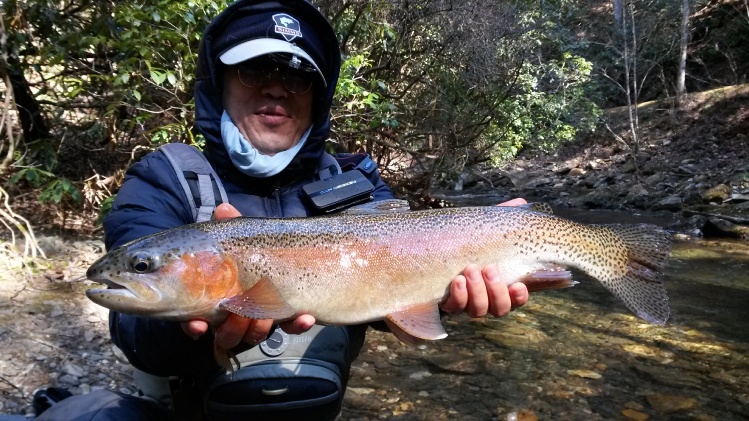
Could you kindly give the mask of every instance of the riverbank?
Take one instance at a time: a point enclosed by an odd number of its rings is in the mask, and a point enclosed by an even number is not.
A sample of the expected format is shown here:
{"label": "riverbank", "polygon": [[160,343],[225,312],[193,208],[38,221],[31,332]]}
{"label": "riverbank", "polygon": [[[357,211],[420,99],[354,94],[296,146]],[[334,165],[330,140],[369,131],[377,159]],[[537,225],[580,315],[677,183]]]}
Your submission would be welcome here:
{"label": "riverbank", "polygon": [[523,153],[505,168],[482,171],[475,169],[462,175],[458,184],[437,192],[437,198],[448,198],[467,193],[482,196],[497,194],[497,198],[522,197],[546,202],[557,208],[622,210],[631,213],[672,216],[674,221],[670,228],[693,237],[724,237],[749,239],[749,84],[690,95],[681,111],[674,111],[669,103],[647,103],[639,105],[640,141],[637,154],[614,136],[627,138],[629,129],[627,108],[608,110],[605,117],[612,132],[602,129],[573,144],[569,144],[553,154]]}

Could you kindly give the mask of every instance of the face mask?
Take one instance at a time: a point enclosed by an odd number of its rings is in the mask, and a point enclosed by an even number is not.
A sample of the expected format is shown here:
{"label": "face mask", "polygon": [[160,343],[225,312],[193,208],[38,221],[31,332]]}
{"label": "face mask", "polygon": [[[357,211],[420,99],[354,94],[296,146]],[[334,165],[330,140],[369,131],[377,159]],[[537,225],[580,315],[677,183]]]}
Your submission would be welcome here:
{"label": "face mask", "polygon": [[279,152],[272,156],[264,155],[255,149],[248,140],[243,137],[236,126],[231,120],[228,114],[224,111],[222,115],[221,124],[221,130],[223,142],[235,167],[248,176],[260,178],[270,177],[277,174],[287,167],[292,160],[303,146],[306,141],[311,130],[311,126],[302,136],[295,146],[285,151]]}

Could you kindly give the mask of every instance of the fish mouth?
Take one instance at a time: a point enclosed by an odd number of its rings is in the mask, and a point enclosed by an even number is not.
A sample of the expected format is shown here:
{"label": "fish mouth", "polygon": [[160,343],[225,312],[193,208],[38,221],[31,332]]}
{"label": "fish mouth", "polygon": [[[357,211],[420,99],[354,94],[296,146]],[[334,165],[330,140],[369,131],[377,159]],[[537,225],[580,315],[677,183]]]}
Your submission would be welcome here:
{"label": "fish mouth", "polygon": [[93,297],[101,298],[108,301],[112,299],[131,301],[136,301],[144,303],[154,303],[162,300],[162,295],[160,291],[145,279],[121,279],[115,280],[104,277],[89,278],[91,281],[107,285],[109,289],[99,289],[95,288],[86,291],[87,296],[93,300]]}

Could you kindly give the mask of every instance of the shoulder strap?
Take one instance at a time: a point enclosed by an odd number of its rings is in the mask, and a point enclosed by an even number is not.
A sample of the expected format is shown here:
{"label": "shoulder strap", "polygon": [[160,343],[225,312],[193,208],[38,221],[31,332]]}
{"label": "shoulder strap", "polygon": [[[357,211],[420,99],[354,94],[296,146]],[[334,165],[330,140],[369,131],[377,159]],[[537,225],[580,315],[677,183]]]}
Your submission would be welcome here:
{"label": "shoulder strap", "polygon": [[338,162],[333,155],[326,152],[324,152],[319,162],[318,167],[318,176],[320,180],[325,180],[330,178],[334,175],[342,173],[342,169]]}
{"label": "shoulder strap", "polygon": [[[159,150],[166,156],[177,176],[193,211],[195,222],[201,222],[210,220],[217,203],[227,203],[228,199],[222,183],[203,153],[193,146],[180,143],[170,143],[160,146]],[[193,184],[189,183],[187,177],[192,177],[194,173],[197,178],[197,183]],[[218,191],[221,201],[217,200],[214,188]],[[197,204],[195,198],[199,198],[201,203]]]}

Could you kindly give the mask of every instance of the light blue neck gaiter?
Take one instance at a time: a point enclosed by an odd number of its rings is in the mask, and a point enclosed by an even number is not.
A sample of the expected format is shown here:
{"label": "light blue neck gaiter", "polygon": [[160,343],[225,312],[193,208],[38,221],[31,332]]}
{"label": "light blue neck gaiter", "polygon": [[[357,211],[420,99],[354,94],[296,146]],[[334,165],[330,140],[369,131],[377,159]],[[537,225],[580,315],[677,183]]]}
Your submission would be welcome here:
{"label": "light blue neck gaiter", "polygon": [[289,149],[278,153],[272,156],[262,154],[254,148],[250,142],[245,139],[231,119],[228,114],[224,110],[221,120],[221,127],[222,139],[231,160],[236,168],[246,175],[259,178],[271,177],[277,174],[287,167],[292,160],[301,149],[305,143],[311,130],[311,126],[307,130],[296,145]]}

